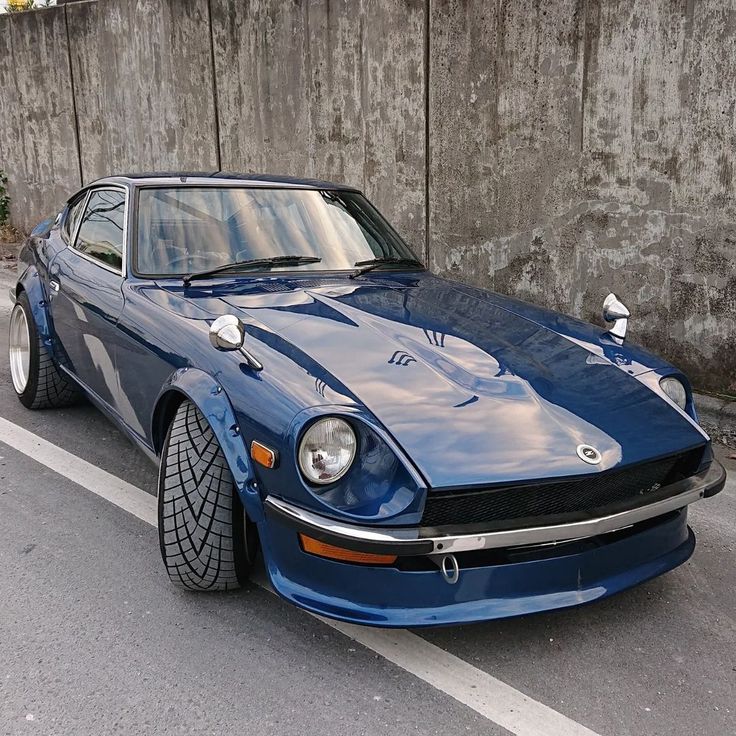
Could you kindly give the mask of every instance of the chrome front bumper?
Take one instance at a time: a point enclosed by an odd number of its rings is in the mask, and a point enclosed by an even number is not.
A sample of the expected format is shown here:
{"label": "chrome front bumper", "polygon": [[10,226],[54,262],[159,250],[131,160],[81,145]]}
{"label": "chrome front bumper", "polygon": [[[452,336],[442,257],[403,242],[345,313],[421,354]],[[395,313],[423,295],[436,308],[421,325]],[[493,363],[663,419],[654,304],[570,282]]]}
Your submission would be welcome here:
{"label": "chrome front bumper", "polygon": [[645,506],[598,518],[563,524],[470,534],[437,535],[435,530],[416,528],[368,527],[345,523],[305,510],[270,494],[265,501],[266,514],[318,540],[352,550],[405,556],[426,555],[441,555],[468,551],[555,543],[596,536],[620,530],[684,507],[704,497],[715,495],[724,487],[726,476],[724,468],[714,459],[707,470],[669,486],[671,493],[668,497]]}

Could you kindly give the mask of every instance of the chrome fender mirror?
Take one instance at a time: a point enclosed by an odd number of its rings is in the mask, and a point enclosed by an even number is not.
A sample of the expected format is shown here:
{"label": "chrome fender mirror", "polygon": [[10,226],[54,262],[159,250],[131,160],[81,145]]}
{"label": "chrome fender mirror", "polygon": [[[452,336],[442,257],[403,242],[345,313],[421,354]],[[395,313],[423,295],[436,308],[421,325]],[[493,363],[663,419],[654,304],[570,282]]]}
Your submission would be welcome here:
{"label": "chrome fender mirror", "polygon": [[628,320],[630,313],[626,306],[622,303],[614,293],[609,293],[605,299],[603,305],[603,316],[605,321],[614,324],[608,331],[610,335],[623,341],[626,335]]}
{"label": "chrome fender mirror", "polygon": [[257,371],[262,370],[263,366],[251,353],[244,348],[245,336],[245,329],[242,321],[234,315],[228,314],[216,318],[211,325],[209,331],[209,338],[212,346],[219,350],[226,351],[239,350],[253,369]]}
{"label": "chrome fender mirror", "polygon": [[212,346],[220,350],[238,350],[244,345],[245,333],[243,324],[240,319],[233,315],[223,315],[214,320],[210,327],[209,334],[209,338]]}

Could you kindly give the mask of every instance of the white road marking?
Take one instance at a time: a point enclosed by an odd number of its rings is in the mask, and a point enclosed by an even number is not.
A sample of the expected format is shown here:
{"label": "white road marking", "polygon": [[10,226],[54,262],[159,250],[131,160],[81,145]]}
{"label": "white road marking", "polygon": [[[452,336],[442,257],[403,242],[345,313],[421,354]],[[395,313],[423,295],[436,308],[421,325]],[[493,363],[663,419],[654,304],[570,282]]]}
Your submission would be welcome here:
{"label": "white road marking", "polygon": [[[316,616],[321,621],[497,724],[519,736],[598,736],[593,731],[517,690],[500,680],[406,630],[375,629],[340,622]],[[155,527],[157,523],[157,503],[153,496],[0,416],[0,441],[21,452],[37,462]],[[261,579],[258,584],[270,591],[269,584]]]}
{"label": "white road marking", "polygon": [[0,416],[0,440],[57,473],[139,518],[152,526],[157,526],[157,503],[156,498],[137,487],[105,471],[27,430],[5,419]]}
{"label": "white road marking", "polygon": [[392,630],[369,628],[318,617],[317,618],[458,701],[511,732],[520,736],[597,736],[591,730],[485,672],[407,630]]}

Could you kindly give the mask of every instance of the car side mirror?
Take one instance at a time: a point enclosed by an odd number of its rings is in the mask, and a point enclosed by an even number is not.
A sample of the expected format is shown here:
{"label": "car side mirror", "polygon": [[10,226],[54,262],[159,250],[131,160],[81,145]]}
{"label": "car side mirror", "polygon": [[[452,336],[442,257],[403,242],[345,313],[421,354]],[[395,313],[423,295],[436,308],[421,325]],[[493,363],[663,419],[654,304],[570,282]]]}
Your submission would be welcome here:
{"label": "car side mirror", "polygon": [[216,348],[224,351],[237,350],[243,346],[245,337],[245,332],[243,324],[235,315],[222,315],[214,320],[209,331],[209,338],[212,345]]}
{"label": "car side mirror", "polygon": [[603,316],[605,321],[614,324],[608,331],[610,335],[623,341],[626,335],[628,320],[630,313],[626,306],[622,303],[614,293],[609,293],[605,299],[603,305]]}
{"label": "car side mirror", "polygon": [[256,358],[244,347],[245,337],[245,331],[243,323],[237,316],[229,314],[216,318],[210,327],[209,338],[212,345],[217,349],[223,351],[232,351],[239,350],[251,368],[256,371],[261,371],[263,367],[262,363]]}

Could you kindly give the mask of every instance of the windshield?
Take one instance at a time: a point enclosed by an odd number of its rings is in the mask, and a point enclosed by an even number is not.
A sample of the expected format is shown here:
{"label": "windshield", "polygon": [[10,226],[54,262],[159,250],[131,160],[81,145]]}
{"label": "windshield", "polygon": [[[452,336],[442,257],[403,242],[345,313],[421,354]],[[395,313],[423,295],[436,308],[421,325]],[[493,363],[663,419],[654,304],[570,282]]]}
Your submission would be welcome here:
{"label": "windshield", "polygon": [[[148,276],[175,276],[214,268],[232,262],[286,255],[317,257],[321,262],[300,264],[297,270],[351,270],[356,262],[379,258],[415,258],[413,253],[369,202],[357,192],[235,187],[169,187],[165,188],[143,188],[139,191],[137,242],[134,254],[134,266],[137,273]],[[292,263],[270,267],[269,271],[296,268]]]}

